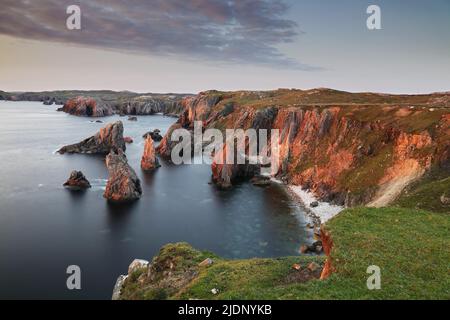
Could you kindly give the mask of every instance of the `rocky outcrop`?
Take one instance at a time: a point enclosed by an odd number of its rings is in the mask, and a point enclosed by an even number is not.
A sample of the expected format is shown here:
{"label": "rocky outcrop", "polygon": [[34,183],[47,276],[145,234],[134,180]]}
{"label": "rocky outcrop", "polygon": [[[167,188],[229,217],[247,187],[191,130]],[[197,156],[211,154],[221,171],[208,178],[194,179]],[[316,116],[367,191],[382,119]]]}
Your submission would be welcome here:
{"label": "rocky outcrop", "polygon": [[141,160],[141,168],[145,171],[151,171],[159,167],[160,167],[159,161],[156,157],[156,152],[153,143],[153,139],[149,136],[148,135],[145,142],[144,153]]}
{"label": "rocky outcrop", "polygon": [[329,232],[323,228],[321,230],[321,241],[323,246],[323,250],[325,253],[327,257],[320,279],[323,280],[327,279],[334,271],[334,269],[331,254],[333,247],[333,241]]}
{"label": "rocky outcrop", "polygon": [[73,99],[68,100],[60,110],[61,111],[68,113],[72,115],[80,116],[93,117],[100,117],[109,116],[114,113],[113,109],[108,105],[100,100],[87,97],[78,97]]}
{"label": "rocky outcrop", "polygon": [[[395,200],[404,188],[421,177],[432,168],[439,167],[450,161],[450,110],[445,102],[449,95],[441,94],[410,96],[387,95],[367,93],[355,94],[325,89],[310,90],[281,90],[265,92],[204,92],[195,97],[189,97],[181,102],[185,110],[158,148],[158,152],[165,157],[169,157],[176,142],[172,143],[169,138],[173,129],[184,128],[192,130],[194,121],[202,121],[205,128],[234,129],[278,129],[280,134],[277,142],[280,151],[279,170],[273,174],[286,183],[301,186],[311,191],[321,200],[347,206],[367,204],[375,206],[385,206]],[[220,187],[228,187],[239,180],[249,178],[259,173],[247,165],[223,165],[215,160],[212,166],[213,179]],[[226,152],[225,147],[214,157],[222,157]]]}
{"label": "rocky outcrop", "polygon": [[145,139],[150,136],[153,140],[153,141],[158,142],[162,141],[163,137],[162,135],[161,137],[161,133],[159,129],[155,129],[154,131],[150,131],[144,134],[143,137]]}
{"label": "rocky outcrop", "polygon": [[234,184],[240,181],[251,178],[260,173],[260,169],[258,165],[250,164],[251,163],[243,164],[227,164],[226,162],[228,149],[225,143],[223,147],[219,152],[215,154],[211,168],[212,170],[212,179],[215,184],[221,188],[230,188]]}
{"label": "rocky outcrop", "polygon": [[135,172],[128,163],[126,156],[121,149],[116,150],[118,151],[112,150],[106,158],[106,164],[109,174],[108,180],[104,194],[104,197],[109,200],[115,202],[125,202],[137,200],[141,197],[142,193],[141,183]]}
{"label": "rocky outcrop", "polygon": [[91,186],[90,182],[89,182],[81,171],[72,171],[72,172],[69,178],[64,184],[63,186],[71,190],[79,191],[91,188]]}
{"label": "rocky outcrop", "polygon": [[61,154],[69,153],[70,154],[78,153],[83,154],[102,154],[106,155],[112,150],[116,151],[120,149],[124,151],[126,150],[125,142],[123,136],[123,132],[124,130],[122,121],[118,121],[118,122],[110,124],[103,128],[95,135],[82,141],[79,143],[62,147],[58,152]]}

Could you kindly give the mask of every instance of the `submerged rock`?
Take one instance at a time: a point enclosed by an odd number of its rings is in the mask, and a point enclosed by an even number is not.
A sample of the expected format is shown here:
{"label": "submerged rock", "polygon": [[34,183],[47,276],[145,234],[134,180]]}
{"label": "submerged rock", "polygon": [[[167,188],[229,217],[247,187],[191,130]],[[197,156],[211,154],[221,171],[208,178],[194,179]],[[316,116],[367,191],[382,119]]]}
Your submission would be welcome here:
{"label": "submerged rock", "polygon": [[69,189],[77,191],[86,189],[91,188],[91,186],[90,182],[89,182],[81,171],[72,171],[72,172],[69,178],[64,184],[63,186]]}
{"label": "submerged rock", "polygon": [[108,154],[112,150],[120,150],[118,149],[126,150],[125,142],[123,137],[123,133],[124,129],[121,121],[110,124],[103,128],[95,135],[80,142],[76,144],[65,146],[58,151],[58,153],[63,154],[67,153],[72,154],[76,153],[85,154]]}
{"label": "submerged rock", "polygon": [[106,158],[106,163],[109,173],[109,177],[104,194],[105,198],[111,201],[118,202],[134,201],[140,198],[142,194],[141,184],[135,172],[129,165],[126,157],[121,148],[116,151],[111,151]]}
{"label": "submerged rock", "polygon": [[128,116],[128,121],[138,121],[138,118],[134,116],[130,116],[129,118]]}
{"label": "submerged rock", "polygon": [[160,167],[159,161],[158,160],[156,156],[156,152],[154,147],[153,140],[150,136],[148,136],[145,142],[144,153],[142,157],[141,164],[141,168],[145,171],[150,171]]}

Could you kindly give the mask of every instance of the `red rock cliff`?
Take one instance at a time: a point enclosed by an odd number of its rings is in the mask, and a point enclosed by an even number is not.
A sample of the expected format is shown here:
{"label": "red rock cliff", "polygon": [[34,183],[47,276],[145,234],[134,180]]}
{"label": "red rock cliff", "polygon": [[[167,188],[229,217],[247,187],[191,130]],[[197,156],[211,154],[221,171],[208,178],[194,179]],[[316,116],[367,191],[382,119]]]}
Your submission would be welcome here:
{"label": "red rock cliff", "polygon": [[[304,186],[322,199],[350,206],[364,204],[383,206],[393,201],[406,186],[419,178],[432,167],[448,163],[450,152],[450,106],[442,102],[448,101],[446,94],[412,96],[388,95],[367,93],[355,94],[323,89],[305,91],[297,90],[282,90],[266,92],[206,92],[183,101],[185,111],[174,128],[192,128],[194,120],[201,120],[208,128],[231,129],[236,128],[279,129],[280,169],[275,175],[289,183]],[[212,168],[213,180],[220,185],[229,186],[240,173],[246,173],[246,167],[230,166],[213,163]],[[170,138],[166,136],[158,150],[161,154],[170,155]]]}

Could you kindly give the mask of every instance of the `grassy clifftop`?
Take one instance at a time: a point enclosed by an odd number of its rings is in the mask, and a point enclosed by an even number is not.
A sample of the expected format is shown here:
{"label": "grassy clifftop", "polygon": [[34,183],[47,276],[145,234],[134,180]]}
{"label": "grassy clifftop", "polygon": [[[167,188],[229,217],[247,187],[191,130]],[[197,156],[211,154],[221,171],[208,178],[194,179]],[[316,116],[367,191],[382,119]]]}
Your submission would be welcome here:
{"label": "grassy clifftop", "polygon": [[[122,299],[299,299],[450,299],[450,257],[449,246],[450,216],[446,214],[438,214],[418,210],[395,208],[372,209],[366,208],[355,208],[344,212],[329,222],[326,227],[333,237],[334,246],[330,256],[335,271],[327,280],[309,279],[299,276],[300,271],[292,269],[293,264],[300,264],[303,271],[312,261],[322,266],[325,258],[303,256],[272,259],[228,260],[222,259],[209,253],[196,250],[186,244],[174,244],[164,247],[149,268],[136,271],[127,278],[122,293]],[[366,283],[369,276],[366,272],[368,267],[374,265],[381,267],[381,290],[368,291]],[[207,258],[212,258],[215,262],[209,266],[199,266],[200,262]],[[211,289],[217,289],[217,294],[212,294]]]}

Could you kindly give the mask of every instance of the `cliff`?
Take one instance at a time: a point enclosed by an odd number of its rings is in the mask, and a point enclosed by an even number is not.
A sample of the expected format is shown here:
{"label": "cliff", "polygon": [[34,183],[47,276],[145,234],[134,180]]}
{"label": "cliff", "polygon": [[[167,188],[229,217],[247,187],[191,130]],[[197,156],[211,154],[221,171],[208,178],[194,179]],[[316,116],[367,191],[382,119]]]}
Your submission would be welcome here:
{"label": "cliff", "polygon": [[68,100],[60,110],[58,111],[62,111],[74,115],[78,116],[97,117],[111,116],[114,112],[112,108],[104,103],[95,99],[86,97],[79,97],[72,99]]}
{"label": "cliff", "polygon": [[[396,199],[407,186],[421,178],[432,169],[444,171],[444,174],[450,175],[446,166],[450,158],[450,97],[448,93],[424,95],[392,95],[369,93],[350,93],[328,89],[300,90],[280,90],[264,92],[224,92],[212,91],[200,93],[197,97],[190,97],[181,101],[184,111],[169,133],[176,128],[192,129],[194,121],[202,121],[206,128],[231,129],[279,129],[280,169],[274,175],[289,184],[299,185],[314,192],[320,199],[348,206],[367,204],[378,207],[387,205]],[[213,180],[219,185],[228,186],[252,175],[247,165],[219,165],[214,162],[212,166]],[[173,146],[167,135],[158,149],[161,155],[168,157]]]}
{"label": "cliff", "polygon": [[19,101],[29,101],[42,102],[47,105],[57,104],[64,106],[57,110],[78,116],[101,117],[113,114],[132,115],[151,115],[157,113],[161,113],[172,116],[177,116],[181,113],[183,109],[180,102],[184,98],[192,95],[186,94],[162,94],[146,93],[142,94],[126,91],[118,92],[105,90],[95,91],[67,90],[63,91],[25,92],[6,92],[0,91],[0,100]]}
{"label": "cliff", "polygon": [[[323,256],[310,256],[306,255],[268,259],[227,260],[208,252],[199,251],[184,243],[172,244],[163,247],[150,263],[133,263],[130,267],[127,276],[121,276],[115,298],[126,300],[168,299],[193,300],[275,300],[370,299],[448,299],[448,284],[450,277],[448,272],[449,250],[445,250],[450,244],[447,230],[450,226],[449,214],[438,214],[418,210],[395,208],[356,208],[348,209],[328,222],[322,238],[327,257],[326,263]],[[367,273],[368,267],[376,265],[381,269],[381,290],[368,290],[367,281],[372,274]],[[413,234],[415,241],[410,241]]]}

